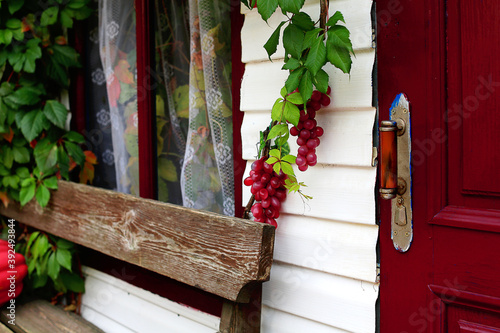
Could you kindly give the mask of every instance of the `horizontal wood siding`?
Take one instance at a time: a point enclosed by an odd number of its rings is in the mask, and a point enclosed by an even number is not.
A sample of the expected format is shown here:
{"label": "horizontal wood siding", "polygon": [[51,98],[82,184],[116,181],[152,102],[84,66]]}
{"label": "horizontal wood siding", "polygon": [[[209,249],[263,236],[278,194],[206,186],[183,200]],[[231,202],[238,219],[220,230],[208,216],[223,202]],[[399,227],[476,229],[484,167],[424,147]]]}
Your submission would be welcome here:
{"label": "horizontal wood siding", "polygon": [[[376,256],[378,229],[375,212],[375,194],[376,168],[372,167],[373,129],[376,111],[372,104],[373,90],[372,75],[376,51],[372,50],[371,0],[330,0],[330,13],[340,10],[344,14],[356,54],[350,76],[330,66],[326,69],[330,76],[332,104],[316,113],[318,124],[326,129],[318,150],[318,164],[305,173],[297,172],[300,181],[308,185],[303,191],[315,199],[305,202],[298,195],[290,194],[284,204],[277,231],[271,280],[263,285],[262,331],[275,333],[286,332],[374,332],[376,328],[376,300],[378,296],[378,282]],[[270,62],[262,46],[284,16],[276,12],[265,25],[256,11],[243,8],[245,21],[242,32],[242,59],[246,64],[241,93],[241,110],[245,112],[242,128],[243,159],[247,159],[246,176],[257,154],[256,145],[259,140],[259,132],[269,126],[271,109],[287,76],[286,72],[281,70],[284,52],[281,44]],[[309,0],[304,9],[314,19],[319,17],[319,0]],[[246,204],[250,196],[249,189],[243,185],[243,199]],[[296,152],[297,145],[293,142],[291,149]]]}
{"label": "horizontal wood siding", "polygon": [[110,333],[145,332],[178,332],[201,333],[213,333],[218,331],[220,318],[207,314],[171,301],[111,276],[88,267],[84,267],[85,283],[85,291],[82,301],[82,316],[106,332]]}

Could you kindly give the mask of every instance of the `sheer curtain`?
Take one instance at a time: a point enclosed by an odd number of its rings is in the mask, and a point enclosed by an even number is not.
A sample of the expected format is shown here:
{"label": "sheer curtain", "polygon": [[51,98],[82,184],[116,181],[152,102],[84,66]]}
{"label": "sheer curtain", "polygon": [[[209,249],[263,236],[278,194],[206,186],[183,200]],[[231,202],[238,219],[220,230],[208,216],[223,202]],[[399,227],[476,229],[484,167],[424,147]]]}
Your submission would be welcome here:
{"label": "sheer curtain", "polygon": [[[156,41],[159,80],[157,102],[159,186],[159,197],[175,203],[174,197],[163,192],[172,190],[172,183],[179,182],[184,206],[212,211],[234,216],[234,192],[232,141],[231,78],[230,0],[215,1],[203,0],[156,0],[155,6],[157,18]],[[137,106],[135,40],[135,14],[132,1],[118,0],[99,0],[99,37],[100,53],[107,82],[107,88],[112,127],[112,138],[118,191],[138,195]],[[175,170],[170,166],[175,163]]]}

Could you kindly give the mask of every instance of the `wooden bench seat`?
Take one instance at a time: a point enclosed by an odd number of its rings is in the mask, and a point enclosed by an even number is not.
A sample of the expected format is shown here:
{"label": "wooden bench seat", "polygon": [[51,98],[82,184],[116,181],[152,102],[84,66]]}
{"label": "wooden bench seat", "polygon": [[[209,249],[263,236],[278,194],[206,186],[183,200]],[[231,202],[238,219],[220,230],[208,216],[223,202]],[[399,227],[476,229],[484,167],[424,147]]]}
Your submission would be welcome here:
{"label": "wooden bench seat", "polygon": [[[262,283],[269,279],[274,243],[274,226],[187,208],[69,182],[59,181],[59,190],[55,191],[49,204],[44,210],[33,201],[21,209],[12,203],[8,208],[0,207],[0,214],[36,228],[61,237],[116,258],[139,266],[225,298],[219,332],[260,332],[260,302],[259,293]],[[252,292],[258,296],[250,302]]]}

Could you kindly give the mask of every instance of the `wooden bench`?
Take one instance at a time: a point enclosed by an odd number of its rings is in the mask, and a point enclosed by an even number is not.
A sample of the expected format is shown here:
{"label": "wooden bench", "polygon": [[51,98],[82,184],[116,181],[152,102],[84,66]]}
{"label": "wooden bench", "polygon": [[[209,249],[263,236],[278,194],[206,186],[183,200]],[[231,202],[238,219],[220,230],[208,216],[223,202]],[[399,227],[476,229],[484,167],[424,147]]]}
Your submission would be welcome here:
{"label": "wooden bench", "polygon": [[[0,208],[0,214],[41,230],[64,238],[89,248],[158,273],[224,298],[219,332],[260,332],[260,289],[263,282],[269,280],[274,242],[274,227],[266,224],[186,208],[69,182],[59,181],[59,190],[55,191],[49,204],[44,210],[33,201],[21,209],[14,204]],[[251,300],[252,291],[259,296]]]}

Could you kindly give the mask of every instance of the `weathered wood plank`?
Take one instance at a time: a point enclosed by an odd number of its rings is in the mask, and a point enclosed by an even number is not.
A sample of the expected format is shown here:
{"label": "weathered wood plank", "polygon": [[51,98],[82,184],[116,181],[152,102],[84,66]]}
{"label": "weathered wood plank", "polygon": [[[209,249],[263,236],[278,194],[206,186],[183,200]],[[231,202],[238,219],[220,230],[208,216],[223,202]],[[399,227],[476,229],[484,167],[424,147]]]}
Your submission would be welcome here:
{"label": "weathered wood plank", "polygon": [[225,301],[223,306],[219,333],[259,333],[261,325],[262,290],[262,284],[260,284],[253,290],[250,303],[238,303],[230,301]]}
{"label": "weathered wood plank", "polygon": [[21,222],[117,258],[137,265],[233,301],[248,302],[248,295],[245,286],[252,282],[263,282],[269,278],[274,242],[274,227],[264,224],[154,201],[74,183],[59,181],[59,190],[55,191],[49,205],[44,209],[34,202],[29,203],[21,210],[13,204],[6,208],[0,208],[0,213]]}
{"label": "weathered wood plank", "polygon": [[6,315],[8,310],[2,310],[0,317],[1,321],[5,323],[11,329],[17,333],[70,333],[74,332],[83,333],[104,333],[101,329],[77,315],[73,313],[65,311],[61,308],[53,305],[46,301],[41,300],[37,300],[17,307],[16,311],[15,325],[8,324],[9,319]]}
{"label": "weathered wood plank", "polygon": [[13,331],[11,330],[6,326],[2,323],[0,323],[0,333],[12,333]]}

